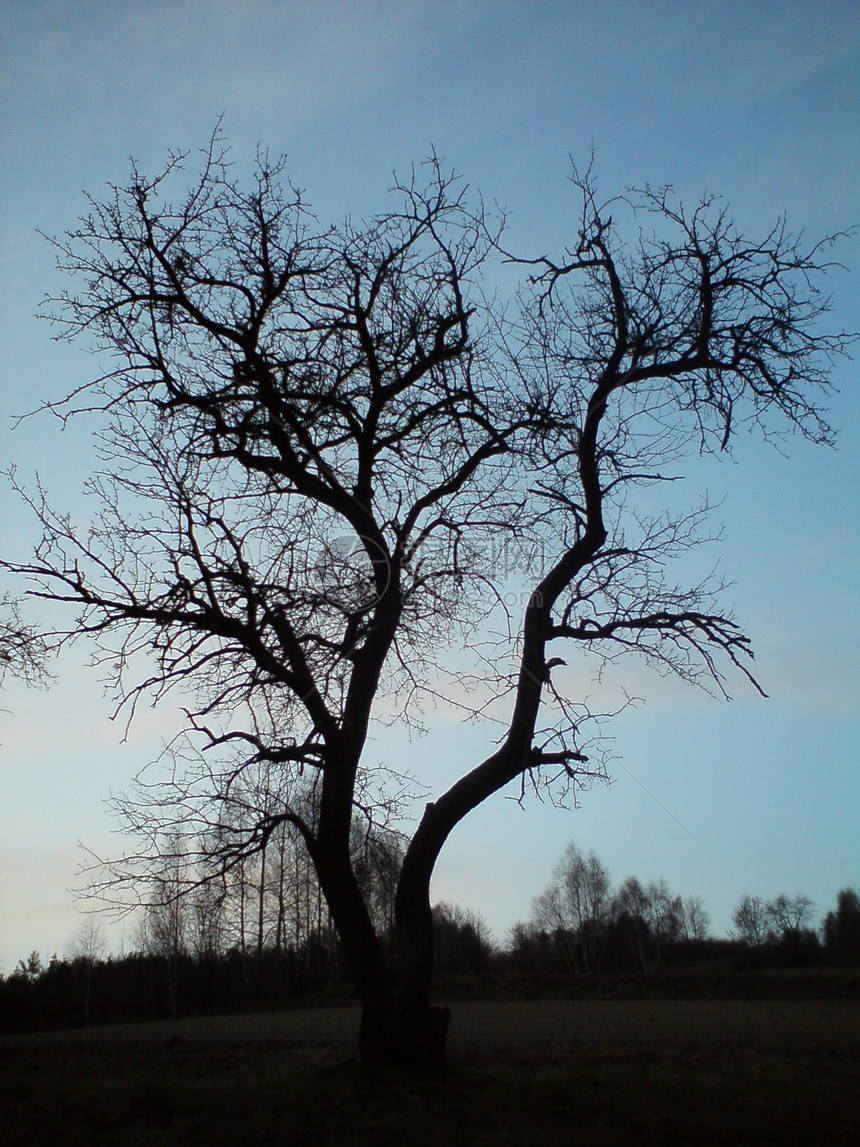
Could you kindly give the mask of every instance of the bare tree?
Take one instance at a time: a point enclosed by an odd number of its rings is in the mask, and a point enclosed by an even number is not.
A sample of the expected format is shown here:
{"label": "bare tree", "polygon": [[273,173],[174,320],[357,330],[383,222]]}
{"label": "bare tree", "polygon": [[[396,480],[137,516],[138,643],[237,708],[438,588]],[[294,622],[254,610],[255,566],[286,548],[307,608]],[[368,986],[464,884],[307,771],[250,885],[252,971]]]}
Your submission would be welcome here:
{"label": "bare tree", "polygon": [[565,964],[571,972],[581,971],[576,935],[571,928],[567,916],[561,888],[554,882],[534,899],[532,906],[532,916],[537,932],[545,934],[551,938],[553,945],[560,953]]}
{"label": "bare tree", "polygon": [[682,921],[683,905],[681,896],[672,893],[665,879],[649,883],[648,892],[650,907],[649,922],[656,933],[663,939],[670,942],[678,939],[682,930]]}
{"label": "bare tree", "polygon": [[672,894],[664,878],[651,882],[645,887],[637,877],[629,877],[614,894],[612,905],[612,913],[621,932],[626,938],[631,954],[644,973],[650,965],[658,963],[665,948],[674,944],[684,935],[684,907],[682,897]]}
{"label": "bare tree", "polygon": [[808,927],[812,919],[814,904],[810,898],[801,894],[791,897],[783,893],[765,905],[765,910],[774,932],[784,940],[795,940],[799,938],[804,928]]}
{"label": "bare tree", "polygon": [[188,925],[190,936],[190,950],[200,963],[213,959],[221,955],[225,947],[227,885],[222,875],[222,880],[202,882],[198,884],[190,895],[190,917]]}
{"label": "bare tree", "polygon": [[734,936],[753,947],[763,944],[770,937],[769,918],[766,903],[759,897],[745,894],[732,914],[732,919],[734,926]]}
{"label": "bare tree", "polygon": [[[448,1016],[430,1005],[432,954],[431,875],[447,836],[471,810],[513,782],[564,799],[604,772],[598,746],[589,750],[589,711],[565,693],[558,649],[589,650],[605,661],[632,651],[660,669],[725,693],[727,669],[751,680],[749,638],[719,603],[719,584],[678,587],[664,568],[706,535],[707,506],[682,517],[635,510],[636,489],[676,477],[674,466],[690,452],[727,450],[738,429],[795,430],[820,443],[832,437],[819,406],[833,356],[845,350],[846,336],[819,330],[828,302],[818,291],[829,244],[806,246],[780,222],[763,238],[746,239],[712,197],[688,211],[666,191],[642,190],[608,204],[599,201],[590,172],[572,174],[581,213],[571,246],[558,258],[517,259],[501,250],[501,226],[436,157],[394,187],[392,208],[365,222],[323,227],[263,152],[247,190],[233,176],[217,132],[190,191],[175,205],[165,197],[185,158],[174,154],[162,174],[113,188],[57,246],[61,264],[81,286],[53,303],[60,336],[83,339],[109,359],[101,376],[54,410],[96,412],[102,467],[90,484],[102,511],[83,534],[39,496],[30,499],[45,532],[34,559],[11,567],[35,581],[34,592],[82,608],[67,634],[93,638],[124,707],[176,690],[188,698],[189,734],[211,763],[183,780],[186,805],[222,808],[244,770],[264,764],[281,771],[281,805],[230,836],[218,856],[226,867],[262,850],[279,824],[292,823],[307,847],[363,1002],[360,1048],[366,1060],[422,1064],[442,1061]],[[370,809],[388,816],[392,777],[373,773],[365,747],[380,697],[402,721],[420,720],[420,698],[446,687],[444,653],[466,635],[501,634],[476,664],[473,714],[496,722],[487,755],[426,805],[399,872],[391,942],[382,942],[356,877],[350,845],[354,822]],[[527,586],[521,618],[507,607],[493,555],[512,555]],[[622,218],[630,208],[644,224],[638,239],[625,245]],[[296,800],[312,775],[319,795],[310,815]],[[503,306],[505,273],[527,276]],[[494,291],[481,290],[493,266]]]}
{"label": "bare tree", "polygon": [[681,931],[684,938],[689,941],[697,941],[707,939],[710,923],[710,916],[700,895],[691,895],[680,901],[680,917]]}
{"label": "bare tree", "polygon": [[95,965],[103,956],[106,950],[106,943],[100,923],[90,914],[85,919],[71,944],[70,953],[71,959],[83,965],[85,978],[85,992],[84,1023],[86,1027],[90,1025],[92,985],[92,975]]}
{"label": "bare tree", "polygon": [[599,971],[606,942],[606,930],[611,915],[612,901],[608,871],[593,851],[587,856],[571,841],[555,871],[552,884],[535,902],[535,913],[540,924],[556,933],[562,946],[562,950],[572,969],[593,972]]}
{"label": "bare tree", "polygon": [[648,893],[637,877],[630,876],[617,890],[613,899],[613,915],[620,924],[633,958],[644,973],[648,968],[648,943],[649,934],[648,919],[651,907]]}
{"label": "bare tree", "polygon": [[860,895],[855,889],[845,888],[838,892],[836,910],[827,912],[821,926],[822,936],[827,947],[841,957],[856,958],[860,955]]}
{"label": "bare tree", "polygon": [[179,960],[189,953],[189,934],[194,926],[192,903],[181,893],[188,887],[190,879],[188,860],[177,847],[172,852],[155,884],[154,895],[146,904],[139,922],[139,946],[146,954],[162,957],[166,962],[168,992],[172,1016],[176,1016],[179,1006]]}

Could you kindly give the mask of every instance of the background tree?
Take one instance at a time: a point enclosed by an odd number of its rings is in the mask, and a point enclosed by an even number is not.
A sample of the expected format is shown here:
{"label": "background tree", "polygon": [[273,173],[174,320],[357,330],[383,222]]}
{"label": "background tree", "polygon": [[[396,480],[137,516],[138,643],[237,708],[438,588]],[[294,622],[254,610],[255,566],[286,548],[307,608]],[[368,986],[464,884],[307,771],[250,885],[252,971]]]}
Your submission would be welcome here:
{"label": "background tree", "polygon": [[94,967],[103,957],[106,950],[106,943],[100,923],[88,914],[72,943],[69,954],[72,960],[79,963],[83,967],[85,983],[84,1025],[89,1027],[91,1011],[92,979]]}
{"label": "background tree", "polygon": [[34,949],[26,960],[19,960],[15,972],[23,977],[32,984],[37,980],[44,970],[44,966],[42,962],[40,954]]}
{"label": "background tree", "polygon": [[225,936],[227,888],[226,881],[222,879],[221,883],[213,881],[198,884],[190,896],[188,905],[190,918],[189,928],[190,936],[190,948],[198,963],[210,962],[220,956],[226,947]]}
{"label": "background tree", "polygon": [[624,937],[631,956],[644,973],[650,965],[658,963],[663,952],[677,942],[683,934],[683,903],[681,897],[672,894],[664,879],[643,886],[637,877],[629,877],[614,894],[612,905],[612,914],[615,931]]}
{"label": "background tree", "polygon": [[[518,973],[529,973],[542,975],[555,970],[556,962],[551,938],[534,918],[527,923],[517,922],[509,929],[505,951],[511,957],[511,969]],[[569,971],[571,965],[569,958],[565,963]]]}
{"label": "background tree", "polygon": [[139,947],[144,953],[163,957],[166,963],[171,1014],[176,1016],[179,1005],[179,964],[181,959],[189,954],[189,933],[191,929],[190,911],[191,903],[181,894],[189,879],[185,858],[180,851],[176,851],[164,869],[151,898],[147,903],[139,923]]}
{"label": "background tree", "polygon": [[[57,245],[61,262],[82,287],[54,302],[61,335],[84,338],[111,361],[99,379],[56,409],[100,411],[101,470],[90,483],[101,512],[83,534],[39,497],[31,500],[45,533],[34,560],[13,567],[36,581],[36,592],[83,609],[69,633],[92,637],[125,707],[179,690],[206,762],[182,780],[184,801],[217,821],[246,768],[270,766],[281,771],[280,806],[232,833],[218,859],[228,867],[262,851],[280,822],[298,829],[314,867],[362,999],[361,1051],[370,1060],[432,1064],[443,1057],[447,1016],[429,1004],[432,957],[431,875],[447,836],[472,809],[514,781],[562,800],[603,770],[588,743],[588,710],[565,694],[559,648],[590,650],[601,660],[635,652],[661,670],[725,693],[727,667],[751,677],[749,639],[718,602],[719,584],[677,585],[664,568],[705,537],[707,506],[681,517],[634,508],[637,489],[674,477],[677,461],[691,452],[727,450],[738,429],[793,430],[821,443],[832,437],[818,402],[845,336],[819,330],[828,303],[817,287],[828,244],[806,246],[780,222],[763,238],[747,240],[712,197],[688,211],[667,192],[645,189],[608,204],[598,199],[590,173],[572,175],[581,215],[564,255],[510,261],[526,278],[505,309],[482,285],[500,251],[500,228],[437,159],[394,187],[394,207],[367,222],[323,228],[263,152],[247,190],[233,178],[217,132],[189,192],[174,206],[165,196],[184,159],[176,154],[154,179],[135,169]],[[356,876],[350,842],[357,815],[391,807],[385,794],[400,783],[369,768],[365,748],[375,706],[384,694],[402,721],[415,720],[423,690],[440,688],[441,654],[490,620],[505,637],[476,667],[476,714],[497,721],[487,756],[426,806],[400,867],[391,938],[379,936]],[[508,616],[488,554],[516,553],[529,587],[523,617]],[[641,234],[627,245],[619,221],[628,209],[640,212]],[[310,813],[298,800],[310,775],[320,794]],[[528,569],[526,556],[545,554],[541,569]]]}
{"label": "background tree", "polygon": [[436,966],[440,973],[451,975],[465,974],[479,976],[488,971],[494,948],[489,930],[483,918],[472,910],[465,910],[456,905],[443,902],[433,906],[434,951]]}
{"label": "background tree", "polygon": [[647,971],[650,934],[648,920],[650,913],[650,903],[647,891],[637,877],[630,876],[618,889],[613,899],[613,915],[617,928],[625,939],[626,944],[635,963],[643,972]]}
{"label": "background tree", "polygon": [[843,957],[855,958],[860,957],[860,894],[852,888],[845,888],[838,893],[836,910],[828,912],[823,921],[822,930],[824,941],[828,948]]}
{"label": "background tree", "polygon": [[811,922],[814,905],[811,899],[804,895],[788,896],[782,893],[766,904],[766,913],[774,933],[784,941],[796,941]]}
{"label": "background tree", "polygon": [[535,900],[535,915],[538,923],[548,931],[556,935],[571,969],[575,971],[598,972],[600,968],[612,906],[609,872],[593,851],[587,856],[571,841],[555,870],[552,885]]}
{"label": "background tree", "polygon": [[707,939],[710,925],[710,915],[701,896],[692,895],[680,900],[680,925],[683,938],[689,941],[699,941]]}
{"label": "background tree", "polygon": [[752,947],[756,947],[764,943],[770,937],[770,920],[766,903],[759,897],[745,894],[733,912],[734,936]]}
{"label": "background tree", "polygon": [[668,947],[677,943],[683,934],[683,902],[680,896],[672,894],[665,880],[661,879],[648,885],[646,896],[646,922],[651,938],[655,961],[659,960],[661,954]]}
{"label": "background tree", "polygon": [[[529,931],[533,936],[542,935],[549,937],[553,946],[560,954],[568,970],[574,972],[580,971],[580,960],[577,943],[577,936],[568,918],[561,888],[554,882],[533,901],[531,927]],[[527,937],[522,933],[519,938],[520,943]]]}

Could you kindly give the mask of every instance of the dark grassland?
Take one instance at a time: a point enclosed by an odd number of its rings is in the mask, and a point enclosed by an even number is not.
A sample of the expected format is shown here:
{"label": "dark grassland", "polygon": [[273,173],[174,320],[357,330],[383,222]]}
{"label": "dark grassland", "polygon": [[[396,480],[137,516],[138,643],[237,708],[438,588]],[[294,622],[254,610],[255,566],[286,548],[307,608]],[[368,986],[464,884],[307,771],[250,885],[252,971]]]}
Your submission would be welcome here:
{"label": "dark grassland", "polygon": [[156,1145],[269,1144],[492,1144],[860,1143],[860,1005],[856,1000],[569,1000],[463,1001],[454,1005],[448,1070],[425,1076],[363,1068],[353,1054],[359,1012],[352,1006],[262,1013],[0,1038],[0,1141],[6,1144]]}

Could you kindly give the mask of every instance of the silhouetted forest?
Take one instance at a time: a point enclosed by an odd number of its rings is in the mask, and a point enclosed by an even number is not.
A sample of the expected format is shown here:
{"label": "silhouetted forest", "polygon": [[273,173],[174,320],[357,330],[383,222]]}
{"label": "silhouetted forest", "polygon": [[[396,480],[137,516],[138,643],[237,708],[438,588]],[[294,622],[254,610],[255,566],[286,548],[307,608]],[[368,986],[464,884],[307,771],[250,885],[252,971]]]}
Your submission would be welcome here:
{"label": "silhouetted forest", "polygon": [[[149,904],[139,918],[132,952],[105,957],[100,926],[90,917],[67,955],[44,964],[36,951],[0,982],[0,1031],[8,1033],[273,1008],[352,999],[353,989],[339,942],[310,866],[298,867],[285,837],[279,844],[280,863],[271,863],[267,874],[264,860],[216,889],[211,885],[174,897],[166,884],[162,902]],[[727,939],[709,936],[709,916],[700,897],[674,895],[663,880],[645,885],[631,876],[613,891],[605,868],[593,853],[587,858],[571,843],[555,871],[551,885],[535,899],[530,920],[514,925],[499,946],[479,914],[443,902],[434,908],[435,981],[439,992],[498,995],[523,993],[641,991],[669,976],[690,976],[713,986],[716,977],[802,967],[821,968],[860,964],[860,894],[846,887],[817,929],[811,927],[813,904],[807,897],[779,895],[771,901],[745,894],[734,911],[732,931]],[[363,872],[381,920],[391,916],[398,857],[392,853],[392,838],[367,850]]]}

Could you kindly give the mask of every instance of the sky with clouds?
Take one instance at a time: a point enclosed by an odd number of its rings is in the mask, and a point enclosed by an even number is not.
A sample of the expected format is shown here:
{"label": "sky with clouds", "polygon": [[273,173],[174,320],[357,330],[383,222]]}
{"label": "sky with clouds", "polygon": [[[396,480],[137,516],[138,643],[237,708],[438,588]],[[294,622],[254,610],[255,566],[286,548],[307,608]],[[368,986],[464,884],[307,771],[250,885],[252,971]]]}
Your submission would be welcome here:
{"label": "sky with clouds", "polygon": [[[41,297],[62,287],[45,234],[60,234],[109,183],[124,181],[132,154],[145,172],[158,169],[170,148],[193,149],[205,143],[220,115],[238,164],[251,163],[257,142],[289,157],[289,171],[322,218],[358,217],[382,208],[392,175],[436,150],[509,215],[509,242],[528,252],[558,251],[569,238],[575,205],[566,182],[570,155],[581,162],[595,148],[598,185],[607,196],[637,183],[671,184],[688,203],[707,190],[724,195],[743,229],[761,232],[783,213],[813,237],[856,223],[860,196],[860,9],[852,2],[807,3],[519,2],[284,2],[212,0],[5,0],[0,65],[0,460],[28,483],[37,470],[55,503],[84,516],[80,488],[93,462],[89,427],[33,418],[15,427],[15,417],[89,379],[94,364],[81,349],[53,342],[47,325],[34,319]],[[840,887],[860,884],[858,729],[860,412],[855,363],[837,365],[831,414],[840,442],[833,452],[790,441],[786,457],[750,438],[739,442],[734,458],[689,465],[689,503],[706,490],[726,531],[719,549],[730,604],[754,638],[766,702],[738,680],[726,705],[630,665],[603,689],[572,668],[570,688],[589,691],[599,707],[622,688],[647,700],[613,722],[614,784],[585,794],[575,813],[496,798],[468,818],[451,837],[437,870],[432,893],[482,912],[498,936],[528,912],[569,839],[599,854],[617,882],[634,873],[704,897],[720,933],[742,893],[806,892],[826,912]],[[52,688],[38,692],[7,684],[0,705],[0,970],[32,950],[63,952],[81,923],[71,897],[82,842],[99,852],[118,849],[103,798],[122,789],[176,726],[174,712],[143,712],[125,736],[81,644],[60,659]],[[402,760],[434,792],[486,751],[486,735],[431,716],[428,736],[413,744],[393,730],[375,751]],[[0,553],[19,557],[33,543],[33,525],[9,488],[0,488]],[[856,240],[842,251],[851,272],[830,277],[839,326],[860,330]]]}

